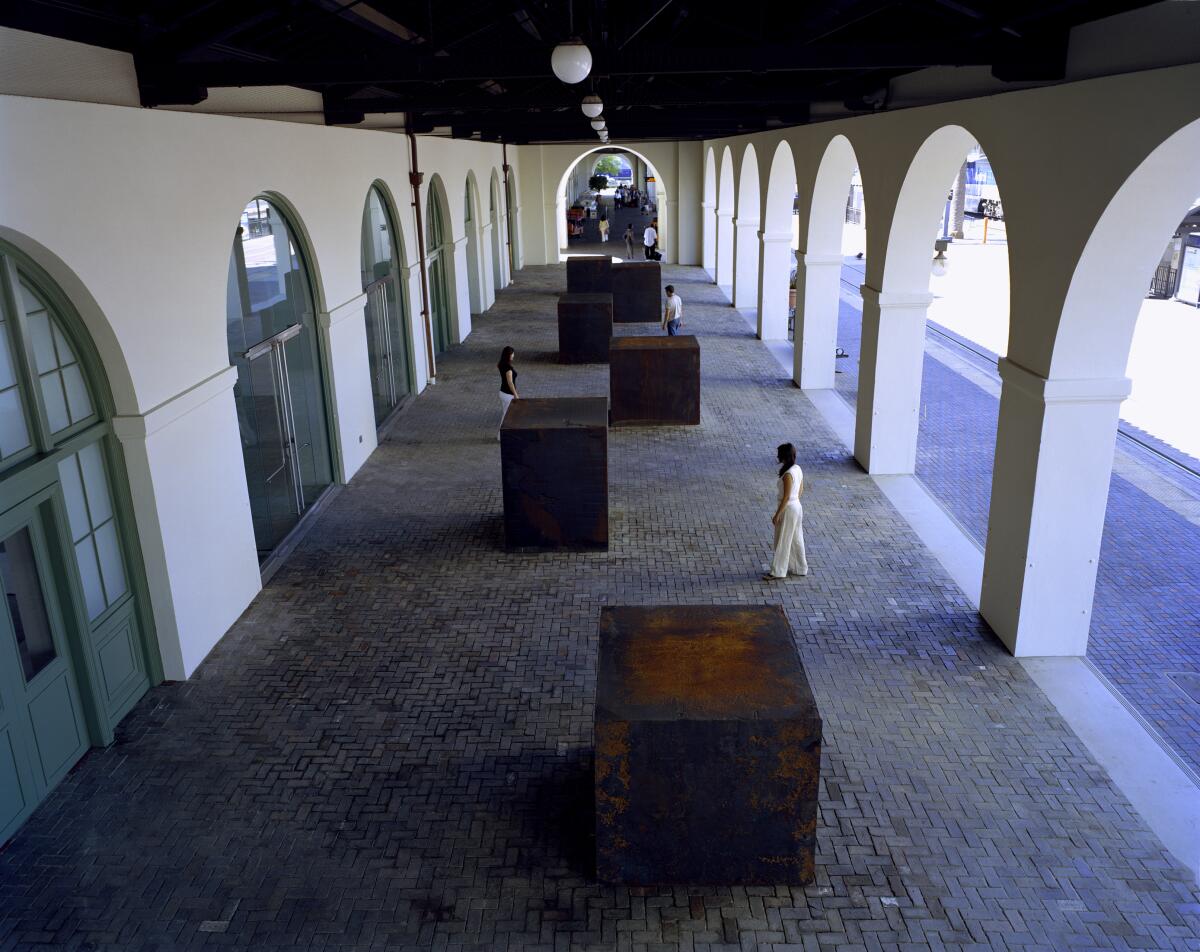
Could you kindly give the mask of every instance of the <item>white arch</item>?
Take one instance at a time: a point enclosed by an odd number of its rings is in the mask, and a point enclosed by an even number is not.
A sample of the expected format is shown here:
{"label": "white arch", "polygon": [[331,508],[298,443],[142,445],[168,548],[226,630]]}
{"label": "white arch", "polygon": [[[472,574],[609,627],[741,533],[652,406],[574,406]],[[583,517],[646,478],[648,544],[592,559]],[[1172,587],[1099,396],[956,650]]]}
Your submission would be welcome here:
{"label": "white arch", "polygon": [[655,177],[659,241],[659,246],[664,251],[664,260],[675,260],[675,238],[670,234],[668,216],[665,212],[669,197],[668,186],[652,161],[641,152],[626,145],[613,143],[599,145],[586,149],[568,164],[561,177],[556,190],[556,261],[565,260],[564,250],[567,246],[565,193],[568,180],[573,170],[588,156],[599,151],[619,150],[636,156],[646,164],[648,171]]}
{"label": "white arch", "polygon": [[733,302],[735,307],[746,308],[757,306],[759,269],[759,221],[762,198],[760,187],[757,153],[752,144],[748,143],[743,151],[736,200],[737,214],[734,227],[734,273]]}
{"label": "white arch", "polygon": [[702,266],[711,278],[715,275],[716,263],[716,208],[717,198],[716,161],[713,148],[709,147],[706,151],[704,160],[702,214]]}
{"label": "white arch", "polygon": [[732,294],[734,259],[734,249],[733,222],[735,210],[735,183],[733,164],[733,154],[730,147],[726,146],[723,151],[718,174],[718,185],[716,219],[716,248],[715,281],[721,288],[726,289]]}
{"label": "white arch", "polygon": [[855,458],[872,474],[912,474],[915,468],[927,308],[932,300],[929,290],[934,241],[948,190],[976,138],[961,126],[949,125],[935,130],[919,147],[906,172],[891,219],[882,273],[882,289],[863,285],[863,323],[855,443]]}
{"label": "white arch", "polygon": [[761,235],[760,262],[760,283],[758,299],[758,335],[761,340],[786,339],[787,331],[789,281],[793,260],[791,252],[793,209],[797,176],[794,158],[791,148],[786,141],[781,141],[775,151],[768,176]]}
{"label": "white arch", "polygon": [[809,203],[809,215],[802,234],[803,251],[797,270],[794,364],[794,380],[802,389],[827,389],[835,387],[835,360],[842,263],[842,238],[845,220],[845,207],[853,173],[858,167],[858,160],[852,145],[844,135],[836,135],[827,145],[817,170]]}

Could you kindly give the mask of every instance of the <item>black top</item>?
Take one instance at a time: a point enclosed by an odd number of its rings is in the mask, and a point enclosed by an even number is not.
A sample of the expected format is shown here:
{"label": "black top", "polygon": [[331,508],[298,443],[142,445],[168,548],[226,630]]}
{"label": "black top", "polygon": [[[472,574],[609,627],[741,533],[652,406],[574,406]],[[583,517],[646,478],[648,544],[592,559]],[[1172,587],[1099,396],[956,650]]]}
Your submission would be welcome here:
{"label": "black top", "polygon": [[506,378],[506,371],[511,369],[512,375],[512,381],[514,386],[518,376],[518,372],[510,365],[505,368],[499,368],[501,383],[500,392],[515,396],[514,390]]}

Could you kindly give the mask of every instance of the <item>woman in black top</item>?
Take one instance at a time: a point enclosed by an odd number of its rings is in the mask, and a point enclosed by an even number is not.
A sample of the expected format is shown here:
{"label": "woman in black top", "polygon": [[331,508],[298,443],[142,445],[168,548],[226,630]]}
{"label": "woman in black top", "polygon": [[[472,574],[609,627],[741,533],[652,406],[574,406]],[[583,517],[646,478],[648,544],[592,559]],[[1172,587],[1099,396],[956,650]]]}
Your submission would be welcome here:
{"label": "woman in black top", "polygon": [[[497,365],[500,377],[500,389],[499,393],[501,406],[500,425],[502,425],[509,406],[512,401],[519,398],[516,386],[516,381],[518,373],[514,366],[513,359],[516,353],[511,346],[507,346],[503,350]],[[498,429],[497,440],[501,439]]]}

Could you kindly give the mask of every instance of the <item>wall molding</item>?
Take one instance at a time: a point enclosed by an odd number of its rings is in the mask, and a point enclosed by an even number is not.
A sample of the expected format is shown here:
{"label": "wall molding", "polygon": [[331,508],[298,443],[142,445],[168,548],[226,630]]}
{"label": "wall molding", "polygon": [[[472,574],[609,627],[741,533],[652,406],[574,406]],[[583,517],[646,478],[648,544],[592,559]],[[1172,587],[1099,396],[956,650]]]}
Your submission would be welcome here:
{"label": "wall molding", "polygon": [[195,385],[140,415],[118,415],[112,419],[113,432],[122,443],[138,440],[143,440],[177,421],[189,413],[233,388],[237,381],[238,373],[236,368],[230,365]]}

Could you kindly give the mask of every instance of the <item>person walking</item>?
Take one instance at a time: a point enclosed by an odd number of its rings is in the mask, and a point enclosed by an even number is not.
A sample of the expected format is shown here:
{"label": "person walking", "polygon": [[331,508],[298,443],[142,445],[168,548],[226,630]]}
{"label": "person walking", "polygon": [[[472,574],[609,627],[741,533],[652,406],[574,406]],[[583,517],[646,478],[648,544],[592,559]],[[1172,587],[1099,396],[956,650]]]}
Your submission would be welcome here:
{"label": "person walking", "polygon": [[598,225],[601,242],[607,242],[609,239],[609,230],[610,226],[606,215],[602,214]]}
{"label": "person walking", "polygon": [[645,230],[643,235],[644,255],[646,260],[653,260],[658,237],[657,232],[652,225],[648,225]]}
{"label": "person walking", "polygon": [[634,237],[632,223],[627,228],[623,236],[627,249],[627,259],[632,259],[634,254],[633,243]]}
{"label": "person walking", "polygon": [[665,289],[666,293],[666,300],[661,325],[666,332],[668,336],[677,336],[682,325],[682,300],[675,292],[673,285],[667,285]]}
{"label": "person walking", "polygon": [[[512,400],[519,399],[516,384],[518,374],[513,361],[515,354],[514,348],[506,346],[503,350],[497,365],[500,377],[500,389],[499,393],[501,409],[499,427],[502,425]],[[501,440],[498,426],[497,435],[497,440]]]}
{"label": "person walking", "polygon": [[799,498],[803,491],[803,472],[796,462],[796,450],[793,444],[785,443],[777,447],[777,458],[781,466],[779,473],[779,499],[772,521],[774,529],[774,550],[772,562],[763,576],[764,580],[784,579],[790,574],[806,576],[809,571],[806,557],[803,534],[803,510]]}

